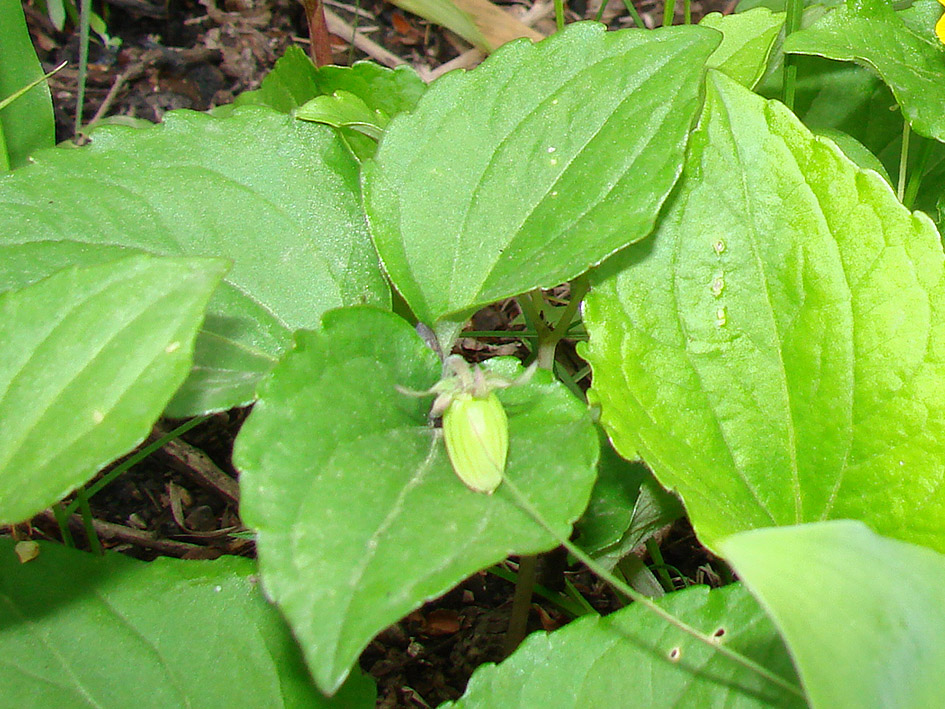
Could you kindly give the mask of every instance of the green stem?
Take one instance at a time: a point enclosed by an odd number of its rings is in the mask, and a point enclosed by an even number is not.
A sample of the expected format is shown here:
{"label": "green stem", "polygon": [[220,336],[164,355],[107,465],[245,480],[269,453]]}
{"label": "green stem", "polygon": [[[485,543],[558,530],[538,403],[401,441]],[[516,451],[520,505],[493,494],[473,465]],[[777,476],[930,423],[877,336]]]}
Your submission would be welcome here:
{"label": "green stem", "polygon": [[[631,0],[622,0],[628,12],[631,16],[636,26],[641,29],[645,29],[646,27],[639,13]],[[606,0],[602,0],[602,6],[606,4]]]}
{"label": "green stem", "polygon": [[556,27],[557,31],[563,30],[564,26],[564,7],[563,0],[554,0],[555,15],[556,23]]}
{"label": "green stem", "polygon": [[569,596],[583,608],[584,612],[583,614],[597,614],[597,611],[577,589],[571,581],[567,578],[564,579],[566,589]]}
{"label": "green stem", "polygon": [[662,586],[667,593],[675,591],[675,586],[667,570],[666,565],[659,546],[654,539],[651,538],[646,540],[645,545],[656,570],[656,574],[659,579]]}
{"label": "green stem", "polygon": [[68,525],[69,516],[61,502],[52,506],[52,510],[59,528],[63,543],[66,547],[75,548],[75,543]]}
{"label": "green stem", "polygon": [[579,387],[566,366],[561,362],[555,359],[554,366],[554,372],[558,379],[581,400],[586,402],[586,395]]}
{"label": "green stem", "polygon": [[573,280],[571,284],[571,291],[569,300],[556,324],[552,327],[548,326],[541,317],[541,308],[544,304],[544,297],[539,289],[519,298],[519,304],[526,319],[534,329],[538,338],[537,356],[538,366],[544,369],[553,370],[557,345],[566,336],[570,329],[572,321],[577,312],[581,302],[589,288],[589,280],[585,274]]}
{"label": "green stem", "polygon": [[29,83],[25,86],[19,89],[12,94],[0,100],[0,110],[5,108],[33,88],[47,80],[66,66],[69,62],[63,61],[55,68],[41,77]]}
{"label": "green stem", "polygon": [[912,209],[919,189],[922,183],[925,173],[928,161],[932,153],[932,148],[935,141],[919,136],[921,147],[918,160],[913,170],[910,171],[904,196],[903,203],[906,207]]}
{"label": "green stem", "polygon": [[574,279],[571,284],[570,295],[568,303],[554,327],[554,333],[558,340],[562,339],[566,335],[570,328],[574,317],[577,313],[581,302],[589,289],[589,280],[586,274]]}
{"label": "green stem", "polygon": [[547,360],[547,352],[543,350],[543,344],[547,342],[553,333],[541,316],[541,307],[544,303],[541,291],[534,291],[520,296],[517,300],[527,324],[535,331],[537,339],[536,356],[539,362],[538,366],[547,369],[551,368],[543,363],[543,357]]}
{"label": "green stem", "polygon": [[[209,415],[197,417],[186,422],[140,450],[115,467],[100,479],[86,489],[85,494],[87,498],[91,498],[112,482],[116,478],[133,466],[140,462],[171,441],[177,438],[207,419]],[[64,511],[70,515],[78,509],[80,502],[76,498]]]}
{"label": "green stem", "polygon": [[665,0],[664,5],[664,10],[662,24],[663,27],[667,27],[672,25],[674,20],[675,12],[676,0]]}
{"label": "green stem", "polygon": [[91,10],[90,6],[91,0],[80,0],[80,28],[79,51],[78,82],[77,100],[74,129],[75,136],[79,136],[81,131],[85,96],[87,79],[90,17]]}
{"label": "green stem", "polygon": [[[796,56],[784,53],[783,62],[783,72],[782,99],[785,105],[793,111],[795,102],[797,75]],[[799,29],[803,10],[803,0],[788,0],[786,9],[785,34],[785,40],[792,33]]]}
{"label": "green stem", "polygon": [[449,356],[456,341],[465,324],[464,320],[457,321],[444,318],[435,322],[432,328],[440,347],[441,352],[444,357]]}
{"label": "green stem", "polygon": [[900,158],[898,179],[897,196],[902,203],[904,199],[907,179],[907,174],[909,146],[911,132],[908,120],[904,116],[903,123],[903,132],[902,136]]}
{"label": "green stem", "polygon": [[[716,651],[736,663],[784,690],[804,699],[801,689],[753,660],[732,649],[668,612],[644,595],[639,593],[619,579],[549,525],[514,483],[506,478],[499,490],[506,489],[511,494],[516,505],[528,515],[553,538],[593,572],[614,588],[679,630]],[[613,624],[611,627],[618,632],[623,632]]]}
{"label": "green stem", "polygon": [[691,0],[684,0],[684,25],[692,25],[691,6]]}
{"label": "green stem", "polygon": [[[576,618],[589,612],[597,613],[579,594],[576,600],[555,592],[540,584],[536,583],[534,590],[534,594],[541,597],[572,617]],[[495,565],[486,570],[490,573],[511,583],[515,583],[517,575],[499,565]]]}
{"label": "green stem", "polygon": [[2,173],[10,170],[10,161],[6,146],[6,141],[1,123],[0,126],[0,173]]}
{"label": "green stem", "polygon": [[97,555],[103,555],[104,551],[100,541],[94,528],[94,524],[92,515],[88,500],[88,496],[85,490],[79,490],[77,494],[77,502],[78,502],[84,529],[91,551]]}
{"label": "green stem", "polygon": [[537,576],[537,556],[530,555],[520,557],[518,573],[516,579],[513,601],[505,643],[504,651],[506,656],[510,655],[524,639],[527,633],[527,623]]}

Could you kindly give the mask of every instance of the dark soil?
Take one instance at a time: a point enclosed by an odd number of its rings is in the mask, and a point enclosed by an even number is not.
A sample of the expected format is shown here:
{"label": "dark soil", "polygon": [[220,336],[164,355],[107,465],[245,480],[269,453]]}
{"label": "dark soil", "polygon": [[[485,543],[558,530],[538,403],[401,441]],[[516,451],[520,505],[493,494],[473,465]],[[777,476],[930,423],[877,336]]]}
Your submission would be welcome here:
{"label": "dark soil", "polygon": [[[167,4],[152,4],[145,0],[112,0],[93,9],[105,16],[112,46],[93,36],[83,114],[85,123],[94,118],[160,120],[166,111],[181,108],[204,110],[229,102],[242,91],[256,88],[285,48],[295,42],[307,48],[305,15],[296,0],[172,0]],[[236,410],[211,416],[182,436],[128,469],[89,501],[102,545],[149,561],[160,554],[203,560],[225,554],[254,555],[253,541],[239,521],[235,470],[230,461],[233,441],[249,410]],[[435,602],[429,603],[380,634],[364,651],[360,665],[378,681],[378,707],[432,707],[461,695],[474,668],[482,663],[503,660],[514,585],[490,572],[480,572]],[[428,73],[469,48],[456,36],[379,0],[364,0],[359,6],[330,3],[329,8],[397,56]],[[59,33],[44,14],[26,2],[26,10],[36,48],[47,71],[66,59],[71,64],[51,79],[59,140],[73,139],[77,97],[78,33],[70,27]],[[719,584],[717,573],[725,570],[700,547],[686,522],[680,522],[667,532],[660,547],[666,564],[678,570],[677,587],[690,582]],[[553,589],[563,583],[562,572],[599,612],[610,612],[623,603],[583,568],[549,563],[549,570],[538,580]],[[526,354],[518,339],[460,339],[463,355],[473,361],[500,354]],[[571,620],[556,604],[535,597],[528,630],[553,630]],[[479,313],[471,325],[477,330],[507,330],[518,311],[513,301]],[[17,537],[61,539],[60,530],[50,512],[12,530]],[[334,37],[334,59],[339,65],[370,57]],[[697,0],[692,3],[694,21],[707,12],[731,10],[729,0]],[[661,24],[662,4],[653,0],[635,3],[648,26]],[[597,9],[585,0],[570,4],[569,20],[592,18]],[[630,25],[620,2],[613,2],[605,14],[613,27]],[[77,546],[89,548],[77,515],[69,523]],[[182,422],[162,421],[149,442],[153,442]],[[553,31],[553,18],[538,25],[546,33]],[[515,558],[503,566],[514,574]]]}

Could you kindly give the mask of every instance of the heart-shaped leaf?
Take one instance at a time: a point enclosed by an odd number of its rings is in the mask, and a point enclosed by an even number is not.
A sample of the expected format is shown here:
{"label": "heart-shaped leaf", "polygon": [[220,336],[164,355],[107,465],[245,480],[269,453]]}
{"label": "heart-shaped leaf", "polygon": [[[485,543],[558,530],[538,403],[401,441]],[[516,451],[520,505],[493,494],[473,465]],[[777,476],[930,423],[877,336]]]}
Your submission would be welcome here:
{"label": "heart-shaped leaf", "polygon": [[[320,688],[331,693],[340,683],[372,636],[427,600],[445,592],[467,576],[514,553],[537,553],[558,543],[518,509],[502,484],[492,496],[469,491],[452,471],[440,432],[426,421],[433,401],[404,394],[397,387],[423,391],[439,379],[441,365],[408,324],[393,314],[371,308],[345,308],[327,313],[320,332],[298,331],[296,343],[260,389],[260,398],[237,440],[233,459],[241,472],[242,518],[255,529],[264,586],[291,624]],[[583,404],[547,372],[539,371],[529,383],[497,391],[509,419],[509,448],[506,476],[514,481],[559,533],[566,536],[586,505],[594,479],[598,450],[597,438]],[[498,373],[513,379],[522,369],[506,360],[490,362]]]}
{"label": "heart-shaped leaf", "polygon": [[433,84],[412,112],[392,120],[373,160],[363,164],[365,206],[376,246],[391,280],[420,320],[427,323],[541,286],[550,287],[577,275],[626,244],[643,238],[652,228],[660,207],[679,175],[689,130],[698,105],[705,60],[719,42],[718,32],[697,27],[609,32],[596,23],[577,23],[537,45],[523,39],[504,46],[474,71],[449,73]]}
{"label": "heart-shaped leaf", "polygon": [[945,331],[938,325],[945,317],[945,263],[939,236],[927,215],[906,211],[877,173],[860,171],[829,141],[813,137],[783,105],[761,99],[723,75],[712,72],[705,105],[680,188],[655,237],[615,258],[585,301],[585,322],[590,338],[586,354],[595,372],[592,394],[603,405],[602,422],[623,455],[640,454],[664,485],[678,491],[704,544],[737,531],[833,518],[858,518],[886,535],[945,549],[945,492],[938,483],[945,474]]}

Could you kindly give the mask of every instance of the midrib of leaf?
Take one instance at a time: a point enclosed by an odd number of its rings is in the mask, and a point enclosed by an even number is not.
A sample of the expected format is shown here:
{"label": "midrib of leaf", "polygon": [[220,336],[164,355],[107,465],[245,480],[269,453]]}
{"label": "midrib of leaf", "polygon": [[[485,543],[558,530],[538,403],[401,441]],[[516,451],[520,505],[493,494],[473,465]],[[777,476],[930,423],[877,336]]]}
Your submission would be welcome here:
{"label": "midrib of leaf", "polygon": [[[648,419],[651,425],[650,429],[658,431],[660,428],[660,422],[653,418],[650,412],[640,399],[633,394],[634,390],[633,383],[627,377],[627,373],[623,368],[619,368],[619,373],[625,385],[624,389],[621,390],[621,395],[629,398],[636,403],[637,411]],[[728,496],[728,492],[722,488],[716,489],[711,489],[705,488],[705,496],[708,497],[710,493],[717,496],[725,497],[728,502],[724,509],[734,510],[738,509],[738,505],[732,501]],[[650,458],[660,461],[661,457],[652,453],[653,447],[647,443],[643,437],[645,432],[638,431],[637,440],[642,448],[650,452]],[[614,444],[618,451],[630,460],[638,454],[634,451],[620,451],[619,443],[615,441]],[[641,335],[655,342],[660,343],[654,338],[646,331],[634,326],[634,330]],[[755,496],[753,489],[744,478],[741,479],[749,491]],[[624,311],[624,315],[631,324],[633,321],[629,314]],[[675,344],[674,344],[667,348],[677,349]],[[694,453],[693,458],[697,457],[693,448],[689,447]],[[732,455],[727,445],[726,450]],[[625,335],[622,340],[626,341],[627,337]],[[643,453],[646,451],[642,450],[639,452]],[[646,455],[641,456],[646,459]],[[733,468],[735,467],[733,460]],[[698,480],[695,484],[699,484]],[[764,508],[760,503],[760,507]],[[699,376],[696,371],[696,376]]]}
{"label": "midrib of leaf", "polygon": [[128,629],[153,656],[164,670],[167,678],[186,707],[192,707],[189,695],[178,683],[176,674],[167,663],[163,655],[149,638],[142,633],[120,612],[109,602],[103,593],[97,591],[95,595],[101,606],[105,610],[118,620],[119,624]]}
{"label": "midrib of leaf", "polygon": [[[399,515],[403,508],[407,495],[420,484],[435,460],[440,437],[433,435],[430,440],[427,456],[400,491],[392,506],[366,543],[367,550],[358,566],[352,570],[348,583],[350,590],[346,595],[344,606],[337,614],[337,627],[332,655],[332,669],[336,673],[341,664],[342,643],[338,640],[344,636],[346,628],[350,626],[351,608],[362,580],[381,545],[377,542]],[[292,528],[300,528],[300,521],[297,516]]]}
{"label": "midrib of leaf", "polygon": [[73,687],[53,682],[46,677],[42,677],[43,681],[54,686],[61,687],[73,693],[78,692],[86,701],[88,705],[100,709],[105,709],[86,688],[73,671],[71,663],[67,662],[58,649],[58,644],[49,640],[47,635],[38,631],[36,623],[21,612],[14,599],[5,594],[0,594],[0,598],[10,610],[18,619],[21,626],[25,626],[29,631],[58,661],[59,666],[64,670],[73,681]]}
{"label": "midrib of leaf", "polygon": [[[202,329],[198,332],[208,339],[213,339],[226,344],[236,350],[242,351],[254,357],[270,362],[274,364],[280,360],[276,357],[257,348],[243,344],[231,338],[210,330]],[[255,375],[238,370],[224,369],[220,367],[209,368],[195,364],[192,368],[196,370],[219,371],[230,371],[255,379]]]}
{"label": "midrib of leaf", "polygon": [[[679,292],[677,275],[680,270],[678,266],[679,254],[682,244],[682,237],[675,239],[670,267],[670,272],[672,281],[671,290],[675,307],[676,318],[684,339],[682,348],[690,368],[700,383],[700,389],[706,402],[706,407],[711,413],[718,435],[724,443],[732,468],[757,504],[767,515],[774,526],[778,522],[766,504],[763,503],[753,483],[748,479],[736,460],[715,407],[711,405],[709,397],[704,394],[709,390],[703,385],[703,377],[699,368],[693,360],[687,343],[692,339],[687,331],[684,319],[681,315],[683,308]],[[728,509],[737,509],[737,505],[730,505]],[[645,413],[656,426],[658,423]]]}
{"label": "midrib of leaf", "polygon": [[[545,202],[549,194],[572,164],[599,134],[611,116],[635,97],[635,92],[651,80],[658,70],[675,58],[673,54],[662,57],[662,62],[648,61],[646,65],[649,72],[643,75],[633,75],[637,81],[625,90],[624,96],[611,111],[601,116],[599,124],[559,170],[558,174],[541,195],[524,214],[522,219],[512,228],[503,248],[493,258],[486,268],[478,269],[481,277],[471,298],[482,292],[483,286],[488,280],[504,250],[510,245],[523,226],[533,214],[536,208]],[[454,241],[451,274],[451,283],[456,281],[456,270],[460,262],[459,248],[462,244],[462,236],[466,234],[472,206],[482,187],[485,176],[494,169],[497,157],[508,142],[537,111],[569,89],[572,83],[588,72],[596,71],[598,67],[613,60],[614,56],[608,56],[571,75],[554,93],[546,97],[532,110],[511,126],[499,143],[480,173],[464,210],[459,233]],[[567,228],[571,226],[604,200],[612,192],[624,171],[603,197],[586,208]],[[626,55],[640,47],[635,46]]]}
{"label": "midrib of leaf", "polygon": [[[564,234],[610,197],[617,186],[629,171],[629,167],[611,180],[607,187],[606,192],[595,202],[589,205],[573,219],[566,223],[562,221],[558,230],[549,235],[543,241],[538,242],[524,253],[532,256],[541,252],[558,237]],[[540,200],[534,204],[515,229],[516,234],[532,216],[537,208],[545,202],[553,187],[557,186],[567,170],[562,170],[553,183],[551,183]],[[566,166],[570,166],[577,158],[581,157],[583,151],[592,140],[597,137],[606,123],[606,120],[585,143],[578,152],[571,157]],[[649,144],[648,142],[641,145],[639,149],[632,153],[627,152],[628,163],[632,165]],[[663,125],[665,117],[672,107],[669,103],[664,103],[662,112],[651,114],[659,118],[657,122],[659,126]],[[634,96],[628,96],[625,100],[619,103],[612,113],[615,113],[629,101]],[[645,78],[637,88],[637,90],[653,78],[652,74]],[[650,220],[651,224],[655,223],[657,216],[654,212]],[[491,266],[496,266],[497,258]],[[658,131],[654,130],[652,135],[656,135]]]}
{"label": "midrib of leaf", "polygon": [[[36,414],[30,418],[24,411],[19,412],[21,419],[26,418],[27,425],[21,427],[21,434],[8,448],[11,454],[0,460],[0,469],[6,469],[13,455],[21,451],[23,442],[29,438],[39,424],[55,413],[56,406],[79,377],[97,362],[102,352],[116,340],[120,340],[126,331],[145,317],[150,317],[153,311],[161,312],[164,301],[176,298],[180,292],[176,290],[148,304],[146,308],[133,314],[130,319],[126,319],[110,338],[101,342],[82,367],[74,371],[69,380],[44,407],[31,407],[30,412]],[[128,282],[128,277],[101,284],[101,288],[65,313],[54,327],[37,344],[18,372],[11,379],[10,384],[0,397],[0,410],[2,410],[13,384],[22,376],[28,365],[32,362],[36,352],[62,327],[73,313],[101,294],[106,289],[117,284]],[[72,454],[69,448],[88,431],[73,428],[63,434],[60,439],[62,443],[58,455]],[[102,413],[106,414],[115,408],[127,395],[137,396],[132,390],[134,382],[130,382],[125,392],[107,406]],[[162,356],[163,352],[158,350],[149,362],[148,366]],[[136,382],[149,367],[142,367],[135,380]],[[178,329],[181,323],[177,322],[173,327]],[[40,465],[49,462],[39,461]]]}
{"label": "midrib of leaf", "polygon": [[[803,506],[797,457],[797,443],[794,416],[794,409],[783,357],[783,333],[779,330],[770,291],[765,265],[760,256],[757,244],[758,239],[757,222],[753,213],[753,204],[750,197],[749,186],[746,181],[745,163],[739,143],[736,139],[733,143],[735,150],[735,154],[739,167],[739,185],[744,206],[749,217],[748,240],[762,284],[762,289],[769,325],[776,335],[778,345],[776,349],[779,374],[779,384],[783,393],[787,423],[792,482],[794,490],[795,524],[803,521]],[[727,106],[725,110],[726,121],[731,131],[733,124]],[[781,137],[777,136],[780,145],[784,146],[793,157],[793,153],[786,145]],[[774,517],[765,505],[765,510],[776,526],[777,524]],[[802,174],[798,165],[794,160],[795,174]],[[753,497],[758,499],[753,487]]]}

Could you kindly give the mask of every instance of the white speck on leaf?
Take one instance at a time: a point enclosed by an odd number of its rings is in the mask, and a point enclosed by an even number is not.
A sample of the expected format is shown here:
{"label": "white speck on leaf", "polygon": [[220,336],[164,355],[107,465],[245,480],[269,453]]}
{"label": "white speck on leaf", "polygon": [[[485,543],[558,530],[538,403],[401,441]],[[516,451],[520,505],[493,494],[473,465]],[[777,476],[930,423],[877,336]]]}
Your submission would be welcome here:
{"label": "white speck on leaf", "polygon": [[547,151],[550,155],[550,153],[554,153],[556,150],[556,148],[552,146],[547,147]]}
{"label": "white speck on leaf", "polygon": [[724,280],[721,276],[716,276],[713,280],[711,284],[711,291],[713,295],[717,298],[721,296],[723,290],[725,285]]}
{"label": "white speck on leaf", "polygon": [[726,246],[723,240],[719,239],[713,245],[714,251],[718,254],[722,254],[725,250]]}
{"label": "white speck on leaf", "polygon": [[175,351],[180,348],[181,344],[179,341],[175,341],[168,344],[165,348],[165,352],[169,354]]}
{"label": "white speck on leaf", "polygon": [[97,424],[101,423],[104,419],[104,414],[97,410],[92,410],[92,417],[93,421]]}
{"label": "white speck on leaf", "polygon": [[719,307],[716,312],[716,324],[719,328],[727,324],[727,313],[725,307]]}

